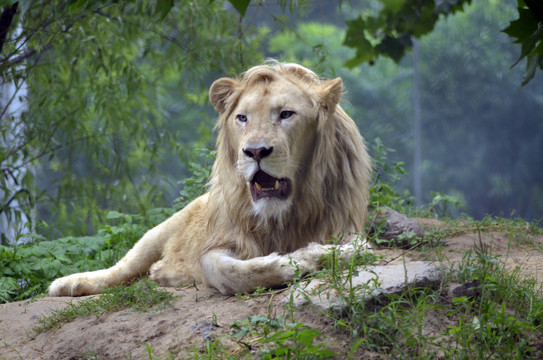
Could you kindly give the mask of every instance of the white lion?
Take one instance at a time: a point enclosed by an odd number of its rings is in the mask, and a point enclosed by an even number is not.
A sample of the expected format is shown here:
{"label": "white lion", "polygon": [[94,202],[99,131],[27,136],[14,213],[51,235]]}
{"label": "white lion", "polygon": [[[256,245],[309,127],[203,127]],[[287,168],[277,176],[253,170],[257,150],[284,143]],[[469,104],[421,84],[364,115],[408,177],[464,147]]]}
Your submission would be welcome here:
{"label": "white lion", "polygon": [[[338,104],[342,93],[342,79],[321,80],[311,71],[299,65],[272,63],[251,68],[241,79],[222,78],[214,82],[209,91],[210,102],[220,115],[218,121],[217,157],[212,170],[209,192],[195,200],[163,223],[148,231],[120,261],[109,269],[74,274],[55,280],[48,289],[51,296],[74,296],[100,293],[106,288],[124,283],[136,277],[146,276],[164,286],[179,286],[185,284],[202,283],[225,294],[253,291],[257,286],[274,287],[293,279],[297,269],[310,270],[318,268],[320,258],[328,252],[331,245],[323,245],[328,240],[343,233],[347,239],[363,231],[367,213],[368,193],[371,165],[363,140],[355,124]],[[353,245],[342,245],[344,254],[352,253]]]}

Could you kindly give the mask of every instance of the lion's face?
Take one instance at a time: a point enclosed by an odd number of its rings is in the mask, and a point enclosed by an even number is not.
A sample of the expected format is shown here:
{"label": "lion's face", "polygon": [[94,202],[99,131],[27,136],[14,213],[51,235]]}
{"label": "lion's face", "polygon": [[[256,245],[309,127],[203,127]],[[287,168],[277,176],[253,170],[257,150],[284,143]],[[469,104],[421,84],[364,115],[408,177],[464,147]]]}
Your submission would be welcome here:
{"label": "lion's face", "polygon": [[310,163],[310,155],[316,128],[317,111],[308,96],[291,83],[274,81],[270,83],[257,83],[244,91],[226,123],[232,139],[232,144],[237,150],[236,170],[245,181],[253,202],[255,212],[260,215],[275,216],[288,209],[291,203],[305,166]]}
{"label": "lion's face", "polygon": [[[316,81],[312,85],[292,75],[289,77],[272,77],[266,76],[251,82],[243,83],[227,78],[216,80],[210,91],[211,102],[221,115],[222,126],[221,131],[226,138],[232,157],[232,163],[239,178],[243,180],[246,189],[245,194],[252,200],[254,215],[266,217],[277,217],[288,211],[301,187],[305,186],[304,176],[311,165],[319,123],[319,115],[323,115],[322,108],[336,106],[328,103],[330,88]],[[334,92],[335,103],[341,94],[341,81],[337,80]]]}

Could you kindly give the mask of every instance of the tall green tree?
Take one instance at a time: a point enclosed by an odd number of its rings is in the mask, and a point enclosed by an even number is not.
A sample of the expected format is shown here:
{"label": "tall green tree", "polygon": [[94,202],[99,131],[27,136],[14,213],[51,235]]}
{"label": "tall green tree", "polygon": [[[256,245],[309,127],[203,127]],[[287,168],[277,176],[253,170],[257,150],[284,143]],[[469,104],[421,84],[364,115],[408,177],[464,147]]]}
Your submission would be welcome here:
{"label": "tall green tree", "polygon": [[[209,128],[214,122],[206,102],[208,85],[217,74],[239,73],[248,65],[262,60],[258,47],[260,33],[252,30],[247,38],[238,16],[225,8],[225,2],[178,2],[171,8],[167,2],[127,2],[91,1],[69,2],[58,0],[15,3],[3,7],[3,15],[12,15],[11,23],[3,22],[2,54],[0,61],[1,82],[5,89],[10,85],[13,90],[3,107],[0,128],[3,137],[0,143],[0,163],[2,170],[0,193],[3,197],[1,215],[13,220],[23,212],[31,219],[31,207],[38,210],[36,218],[61,221],[66,230],[73,233],[91,233],[95,224],[103,220],[103,209],[108,208],[132,212],[166,204],[163,194],[177,184],[173,176],[167,177],[160,169],[171,169],[173,161],[181,162],[182,155],[188,155],[191,142],[201,136],[210,141]],[[22,111],[11,106],[18,97],[22,97]],[[52,236],[58,236],[57,227],[51,225]]]}

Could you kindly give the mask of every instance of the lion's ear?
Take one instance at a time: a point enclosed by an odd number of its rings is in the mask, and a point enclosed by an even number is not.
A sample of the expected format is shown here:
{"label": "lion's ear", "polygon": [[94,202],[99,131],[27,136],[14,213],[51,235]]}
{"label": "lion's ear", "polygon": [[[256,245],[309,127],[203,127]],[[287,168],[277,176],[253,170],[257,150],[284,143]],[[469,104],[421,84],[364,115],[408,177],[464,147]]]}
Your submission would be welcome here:
{"label": "lion's ear", "polygon": [[337,79],[323,81],[320,85],[319,96],[321,100],[321,104],[326,111],[335,107],[338,103],[341,97],[342,93],[342,82],[341,78],[335,78]]}
{"label": "lion's ear", "polygon": [[210,102],[217,112],[221,114],[225,111],[228,99],[233,93],[236,89],[240,82],[230,78],[220,78],[214,82],[210,88],[209,92],[209,96]]}

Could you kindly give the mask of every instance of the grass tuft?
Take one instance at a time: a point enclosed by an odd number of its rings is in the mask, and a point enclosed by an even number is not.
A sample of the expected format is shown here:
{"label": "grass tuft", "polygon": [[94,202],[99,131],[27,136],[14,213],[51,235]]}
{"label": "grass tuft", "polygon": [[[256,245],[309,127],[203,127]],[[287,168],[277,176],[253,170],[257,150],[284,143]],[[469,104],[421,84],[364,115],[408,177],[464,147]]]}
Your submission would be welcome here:
{"label": "grass tuft", "polygon": [[147,279],[142,279],[128,286],[118,286],[107,289],[103,295],[96,297],[82,300],[76,303],[70,303],[68,307],[60,310],[54,311],[48,316],[39,318],[40,325],[33,328],[36,334],[48,331],[48,330],[59,327],[78,318],[93,315],[97,316],[109,312],[114,312],[128,308],[132,308],[136,311],[145,311],[159,305],[167,306],[173,300],[173,295],[167,291],[158,287],[158,284]]}

